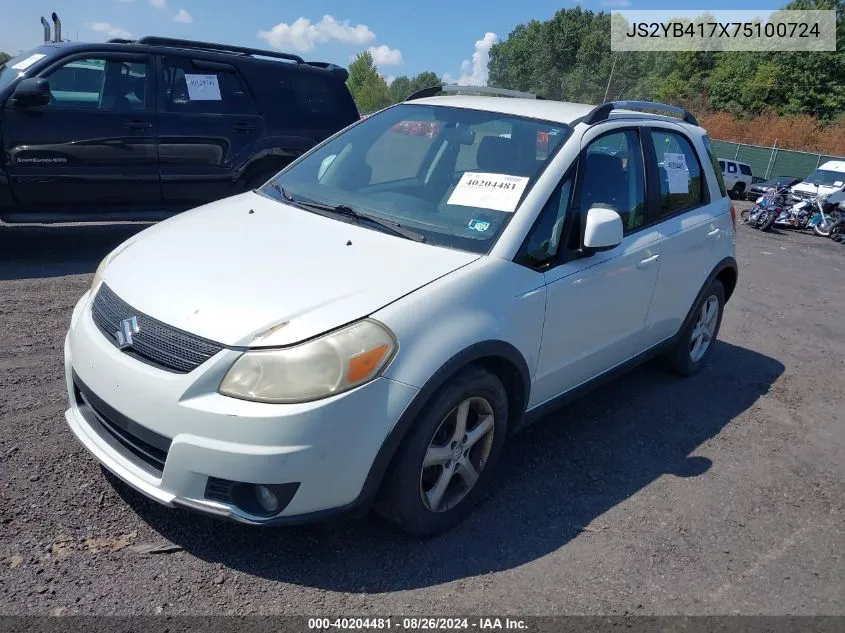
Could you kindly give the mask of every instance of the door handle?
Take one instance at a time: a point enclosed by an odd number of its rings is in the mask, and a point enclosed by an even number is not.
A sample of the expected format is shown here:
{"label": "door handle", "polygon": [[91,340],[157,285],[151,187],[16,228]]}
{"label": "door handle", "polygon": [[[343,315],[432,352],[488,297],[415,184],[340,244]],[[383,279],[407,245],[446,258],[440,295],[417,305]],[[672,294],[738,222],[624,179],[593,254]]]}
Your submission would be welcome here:
{"label": "door handle", "polygon": [[659,255],[654,255],[640,261],[637,268],[644,268],[651,264],[655,262],[659,259]]}
{"label": "door handle", "polygon": [[721,229],[717,228],[713,230],[709,232],[708,232],[707,236],[708,238],[712,238],[716,237],[721,233]]}
{"label": "door handle", "polygon": [[135,120],[132,120],[124,122],[123,127],[128,129],[135,130],[147,129],[152,127],[152,123],[147,121]]}
{"label": "door handle", "polygon": [[233,124],[232,129],[239,132],[242,131],[248,131],[256,129],[256,127],[258,126],[243,122],[240,122]]}

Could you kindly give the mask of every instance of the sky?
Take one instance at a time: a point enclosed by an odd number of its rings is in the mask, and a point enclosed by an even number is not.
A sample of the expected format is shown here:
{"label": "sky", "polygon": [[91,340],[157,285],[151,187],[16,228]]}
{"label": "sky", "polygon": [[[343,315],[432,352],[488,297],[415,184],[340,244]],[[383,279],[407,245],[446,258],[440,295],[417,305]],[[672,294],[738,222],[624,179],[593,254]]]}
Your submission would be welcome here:
{"label": "sky", "polygon": [[[361,50],[370,50],[382,74],[389,80],[403,74],[410,76],[428,70],[464,85],[480,85],[486,81],[489,47],[507,36],[519,23],[550,18],[559,9],[577,6],[574,0],[357,0],[144,0],[4,0],[0,15],[0,49],[13,55],[38,45],[43,36],[39,18],[57,11],[62,22],[63,39],[103,42],[112,37],[172,36],[278,50],[299,54],[309,60],[327,61],[346,66]],[[594,11],[620,9],[678,9],[678,0],[583,0],[577,4]],[[785,3],[768,0],[709,0],[683,8],[722,9],[772,9]]]}

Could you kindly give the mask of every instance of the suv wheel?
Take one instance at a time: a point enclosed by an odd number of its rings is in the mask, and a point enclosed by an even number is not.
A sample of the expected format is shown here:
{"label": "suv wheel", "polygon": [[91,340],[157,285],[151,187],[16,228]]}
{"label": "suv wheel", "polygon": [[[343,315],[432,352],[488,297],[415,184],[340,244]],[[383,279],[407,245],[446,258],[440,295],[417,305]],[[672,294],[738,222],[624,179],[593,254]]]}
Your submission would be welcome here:
{"label": "suv wheel", "polygon": [[391,463],[376,505],[376,510],[385,518],[410,534],[421,536],[433,535],[447,530],[465,518],[489,484],[504,444],[507,427],[508,401],[506,392],[500,380],[493,374],[478,366],[469,366],[448,381],[432,398],[418,416]]}
{"label": "suv wheel", "polygon": [[738,181],[730,191],[730,198],[740,200],[745,198],[744,194],[745,188],[744,183],[739,183]]}
{"label": "suv wheel", "polygon": [[681,376],[690,376],[696,374],[706,363],[711,353],[720,328],[725,302],[724,287],[720,281],[714,280],[694,308],[693,315],[688,324],[680,334],[678,341],[675,346],[666,356],[668,368]]}

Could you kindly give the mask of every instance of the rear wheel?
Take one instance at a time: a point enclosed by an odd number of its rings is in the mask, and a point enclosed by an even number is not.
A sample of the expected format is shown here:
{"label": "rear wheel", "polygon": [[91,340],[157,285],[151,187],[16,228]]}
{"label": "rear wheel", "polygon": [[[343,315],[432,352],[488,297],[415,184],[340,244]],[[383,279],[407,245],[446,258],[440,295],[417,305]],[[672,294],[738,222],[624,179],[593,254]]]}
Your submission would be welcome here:
{"label": "rear wheel", "polygon": [[379,514],[408,533],[420,536],[434,535],[452,527],[465,518],[488,486],[503,448],[507,427],[508,402],[506,392],[500,380],[482,367],[472,365],[464,369],[439,390],[420,413],[396,454],[386,475],[376,505]]}
{"label": "rear wheel", "polygon": [[690,376],[699,372],[706,363],[711,353],[720,328],[725,301],[724,285],[718,280],[714,280],[700,298],[694,309],[687,325],[679,334],[679,338],[673,349],[665,357],[667,367],[673,372],[683,376]]}
{"label": "rear wheel", "polygon": [[738,181],[730,191],[730,197],[734,199],[740,200],[744,198],[745,184]]}
{"label": "rear wheel", "polygon": [[778,217],[779,212],[773,210],[768,212],[765,216],[761,218],[760,222],[759,227],[761,231],[769,231],[774,225]]}

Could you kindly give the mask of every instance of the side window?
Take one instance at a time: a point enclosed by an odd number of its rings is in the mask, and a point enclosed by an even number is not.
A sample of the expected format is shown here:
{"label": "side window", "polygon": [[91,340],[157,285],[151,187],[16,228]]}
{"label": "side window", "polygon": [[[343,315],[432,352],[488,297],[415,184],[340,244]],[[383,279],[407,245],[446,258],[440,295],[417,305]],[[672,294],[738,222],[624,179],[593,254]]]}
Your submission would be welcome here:
{"label": "side window", "polygon": [[243,81],[233,67],[231,70],[209,69],[194,65],[190,59],[173,57],[165,57],[163,65],[163,78],[165,109],[170,112],[249,115],[258,113],[255,105]]}
{"label": "side window", "polygon": [[146,109],[147,64],[143,62],[123,61],[93,57],[73,60],[46,75],[51,89],[51,101],[47,107],[67,109],[137,111]]}
{"label": "side window", "polygon": [[535,269],[541,269],[554,261],[565,235],[567,214],[572,190],[573,178],[568,174],[550,197],[524,241],[515,259],[516,263]]}
{"label": "side window", "polygon": [[728,173],[732,174],[736,174],[737,172],[737,166],[734,162],[729,162],[728,164],[727,162],[728,169]]}
{"label": "side window", "polygon": [[703,142],[708,154],[708,156],[714,169],[715,175],[722,197],[727,196],[727,191],[722,173],[724,170],[724,161],[718,161],[714,152],[708,136],[703,136]]}
{"label": "side window", "polygon": [[[680,134],[663,130],[654,129],[650,132],[657,160],[660,186],[660,217],[672,215],[700,205],[704,202],[704,196],[702,172],[698,158],[689,140]],[[728,162],[729,167],[733,164]]]}
{"label": "side window", "polygon": [[748,176],[752,176],[752,172],[751,167],[745,164],[740,164],[739,167],[742,174]]}
{"label": "side window", "polygon": [[592,141],[583,154],[581,160],[581,185],[579,207],[582,215],[595,206],[611,208],[620,214],[626,234],[643,225],[646,220],[645,206],[644,165],[642,151],[637,130],[625,130],[606,134]]}

